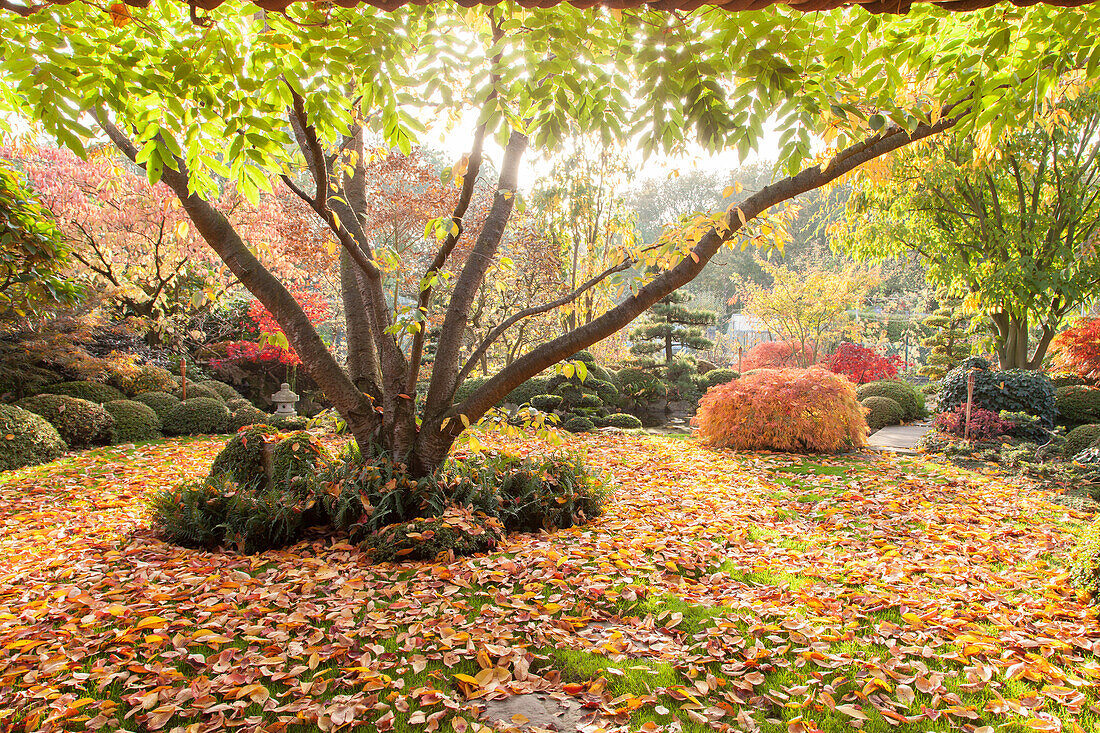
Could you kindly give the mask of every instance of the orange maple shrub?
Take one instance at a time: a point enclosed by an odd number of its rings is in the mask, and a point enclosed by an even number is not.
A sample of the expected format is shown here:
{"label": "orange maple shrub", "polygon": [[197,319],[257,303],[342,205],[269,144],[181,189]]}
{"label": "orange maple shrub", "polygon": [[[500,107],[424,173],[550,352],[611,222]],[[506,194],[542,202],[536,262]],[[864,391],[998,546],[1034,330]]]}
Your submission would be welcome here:
{"label": "orange maple shrub", "polygon": [[832,453],[865,446],[868,430],[863,409],[857,399],[854,386],[845,378],[817,366],[806,369],[763,370],[711,388],[700,401],[694,423],[699,438],[706,444],[743,450],[771,450],[805,453]]}

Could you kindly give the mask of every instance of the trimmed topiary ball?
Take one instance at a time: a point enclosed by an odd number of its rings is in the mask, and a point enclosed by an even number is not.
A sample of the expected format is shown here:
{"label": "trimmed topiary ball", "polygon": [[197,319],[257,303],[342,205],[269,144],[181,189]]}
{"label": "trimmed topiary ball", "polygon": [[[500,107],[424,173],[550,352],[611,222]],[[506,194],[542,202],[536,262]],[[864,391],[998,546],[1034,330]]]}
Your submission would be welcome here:
{"label": "trimmed topiary ball", "polygon": [[129,400],[114,400],[104,404],[104,408],[114,417],[114,443],[125,443],[152,440],[161,437],[161,422],[155,411],[147,405],[137,401]]}
{"label": "trimmed topiary ball", "polygon": [[861,385],[856,390],[857,397],[861,402],[871,397],[885,397],[892,400],[902,408],[902,420],[908,421],[924,417],[923,396],[919,396],[915,388],[904,381],[898,380],[880,380]]}
{"label": "trimmed topiary ball", "polygon": [[140,393],[134,397],[135,401],[142,403],[150,407],[158,416],[162,420],[169,411],[180,403],[179,399],[173,395],[166,392],[155,391]]}
{"label": "trimmed topiary ball", "polygon": [[[219,392],[201,383],[187,382],[186,395],[187,401],[194,399],[214,399],[224,404],[224,400]],[[174,395],[182,399],[182,388],[173,392]]]}
{"label": "trimmed topiary ball", "polygon": [[536,396],[544,394],[548,391],[549,377],[534,377],[522,383],[506,396],[502,402],[517,405],[532,404],[531,400]]}
{"label": "trimmed topiary ball", "polygon": [[289,489],[297,495],[302,496],[306,494],[311,483],[310,479],[318,474],[324,466],[333,462],[333,457],[328,451],[315,437],[305,432],[290,434],[276,445],[272,454],[272,480]]}
{"label": "trimmed topiary ball", "polygon": [[263,412],[249,404],[234,410],[229,417],[227,425],[227,429],[231,432],[237,432],[243,427],[253,425],[269,425],[273,416]]}
{"label": "trimmed topiary ball", "polygon": [[227,404],[230,400],[243,399],[243,396],[235,388],[228,384],[218,380],[210,379],[194,383],[200,386],[211,389],[219,395]]}
{"label": "trimmed topiary ball", "polygon": [[52,424],[65,442],[72,448],[84,448],[94,445],[105,445],[112,441],[114,419],[108,411],[101,405],[85,400],[58,394],[40,394],[20,401],[17,406],[40,415]]}
{"label": "trimmed topiary ball", "polygon": [[285,415],[265,414],[268,424],[272,425],[283,431],[296,431],[306,429],[309,425],[309,419],[301,415],[295,415],[289,416]]}
{"label": "trimmed topiary ball", "polygon": [[224,433],[228,426],[229,411],[220,399],[210,398],[189,398],[169,410],[163,418],[163,430],[166,435],[182,435],[215,434]]}
{"label": "trimmed topiary ball", "polygon": [[1059,387],[1055,391],[1059,425],[1071,425],[1091,424],[1100,422],[1100,389],[1081,385]]}
{"label": "trimmed topiary ball", "polygon": [[566,430],[573,433],[580,433],[591,432],[595,427],[593,422],[590,418],[582,416],[573,416],[566,420],[562,426]]}
{"label": "trimmed topiary ball", "polygon": [[738,372],[734,370],[721,368],[708,371],[702,375],[700,385],[704,390],[718,385],[727,383],[739,377]]}
{"label": "trimmed topiary ball", "polygon": [[0,404],[0,470],[11,470],[27,466],[42,464],[54,460],[64,452],[67,446],[54,426],[38,414],[10,405]]}
{"label": "trimmed topiary ball", "polygon": [[877,431],[887,426],[900,424],[904,418],[904,411],[900,404],[889,397],[877,396],[871,396],[862,400],[861,405],[868,410],[866,420],[869,428],[872,432]]}
{"label": "trimmed topiary ball", "polygon": [[239,431],[227,441],[226,445],[216,457],[211,467],[210,475],[214,476],[225,475],[233,479],[243,486],[257,488],[267,484],[268,445],[274,445],[278,438],[278,432],[272,427],[265,425],[255,425]]}
{"label": "trimmed topiary ball", "polygon": [[543,412],[551,412],[561,406],[563,399],[560,395],[540,394],[531,398],[530,402],[531,406]]}
{"label": "trimmed topiary ball", "polygon": [[226,406],[232,411],[234,411],[247,406],[254,407],[250,401],[242,397],[226,399]]}
{"label": "trimmed topiary ball", "polygon": [[1071,458],[1087,448],[1092,447],[1100,438],[1100,424],[1090,424],[1076,427],[1067,434],[1064,449],[1064,455]]}
{"label": "trimmed topiary ball", "polygon": [[622,429],[638,429],[642,427],[641,421],[633,415],[625,413],[614,413],[608,417],[608,422],[609,426]]}
{"label": "trimmed topiary ball", "polygon": [[84,381],[67,381],[43,387],[39,394],[52,394],[63,395],[101,404],[109,401],[126,399],[126,395],[116,388],[106,384]]}

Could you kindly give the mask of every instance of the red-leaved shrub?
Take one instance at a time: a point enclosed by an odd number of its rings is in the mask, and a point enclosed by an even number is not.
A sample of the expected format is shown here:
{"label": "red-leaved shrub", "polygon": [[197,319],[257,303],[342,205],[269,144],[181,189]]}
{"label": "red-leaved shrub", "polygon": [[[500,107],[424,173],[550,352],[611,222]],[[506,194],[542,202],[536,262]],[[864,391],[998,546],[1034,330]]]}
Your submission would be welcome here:
{"label": "red-leaved shrub", "polygon": [[847,379],[818,367],[766,370],[747,375],[729,383],[712,387],[701,400],[693,424],[697,426],[697,435],[707,444],[741,450],[774,450],[792,452],[836,452],[865,446],[868,430],[863,409],[857,399],[854,387]]}
{"label": "red-leaved shrub", "polygon": [[826,368],[835,373],[843,375],[857,385],[895,377],[904,361],[897,355],[884,356],[869,348],[845,341],[826,362]]}
{"label": "red-leaved shrub", "polygon": [[1100,378],[1100,319],[1091,319],[1069,328],[1057,335],[1051,345],[1051,357],[1057,371],[1088,379]]}
{"label": "red-leaved shrub", "polygon": [[[1013,428],[1013,423],[1001,419],[996,413],[983,408],[973,407],[971,411],[970,432],[970,438],[978,440],[984,440],[1007,434]],[[951,412],[941,413],[934,418],[934,427],[941,431],[958,436],[963,436],[965,432],[966,418],[966,407],[964,403]]]}
{"label": "red-leaved shrub", "polygon": [[758,344],[745,353],[741,360],[741,372],[757,369],[777,369],[798,366],[811,363],[813,359],[812,350],[809,345],[799,345],[787,342],[771,341]]}

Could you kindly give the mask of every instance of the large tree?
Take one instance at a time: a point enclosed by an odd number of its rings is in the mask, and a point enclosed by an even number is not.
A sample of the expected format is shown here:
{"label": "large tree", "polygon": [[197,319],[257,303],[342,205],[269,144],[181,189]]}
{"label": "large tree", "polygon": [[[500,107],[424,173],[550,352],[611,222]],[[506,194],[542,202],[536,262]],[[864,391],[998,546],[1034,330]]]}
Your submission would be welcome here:
{"label": "large tree", "polygon": [[[87,135],[104,134],[156,180],[169,184],[207,243],[277,319],[308,370],[362,444],[380,443],[418,474],[438,466],[459,434],[523,381],[623,328],[657,301],[687,283],[747,225],[776,205],[831,182],[888,153],[957,125],[994,134],[1034,114],[1064,74],[1100,61],[1099,11],[1007,6],[958,16],[931,6],[913,7],[907,15],[870,16],[852,8],[809,14],[778,8],[732,16],[713,7],[681,12],[558,5],[530,10],[510,3],[471,11],[446,1],[382,10],[329,3],[293,3],[282,12],[258,12],[233,0],[205,12],[161,2],[141,10],[115,4],[110,14],[86,2],[32,8],[4,0],[0,31],[15,54],[5,54],[0,96],[5,107],[39,120],[45,129],[79,152]],[[766,123],[777,128],[782,177],[729,208],[628,252],[564,296],[531,305],[508,316],[502,328],[570,304],[609,279],[622,278],[623,295],[593,319],[532,347],[455,405],[469,314],[495,260],[515,204],[521,160],[530,149],[553,149],[569,130],[607,142],[632,140],[649,151],[682,149],[689,139],[710,150],[737,147],[744,156],[762,141]],[[422,121],[456,119],[466,109],[477,115],[468,152],[452,169],[459,194],[410,312],[397,312],[387,297],[377,251],[361,225],[369,208],[364,137],[372,134],[408,152]],[[276,173],[333,231],[346,257],[343,285],[351,355],[347,372],[330,352],[285,286],[257,260],[214,202],[227,184],[254,200]],[[491,207],[444,304],[433,298],[440,274],[463,236],[467,209],[491,141],[501,149]],[[443,309],[431,378],[419,416],[415,396],[429,317]],[[814,132],[826,133],[827,147],[814,148]],[[305,168],[311,184],[299,184],[294,171]]]}
{"label": "large tree", "polygon": [[1100,97],[1093,94],[1077,97],[1081,87],[1069,86],[1069,98],[1055,106],[1049,118],[1001,139],[994,154],[984,149],[976,134],[947,135],[898,156],[884,178],[869,181],[852,200],[850,230],[840,241],[855,254],[880,258],[914,250],[927,263],[929,279],[986,314],[1001,368],[1039,369],[1064,317],[1095,297],[1100,275]]}

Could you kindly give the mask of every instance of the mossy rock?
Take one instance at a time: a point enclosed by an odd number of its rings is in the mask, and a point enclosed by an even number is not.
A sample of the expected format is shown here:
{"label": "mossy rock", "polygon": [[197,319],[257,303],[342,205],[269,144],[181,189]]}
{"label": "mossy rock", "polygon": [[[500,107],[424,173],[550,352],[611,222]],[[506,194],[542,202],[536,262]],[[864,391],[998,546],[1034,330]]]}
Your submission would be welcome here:
{"label": "mossy rock", "polygon": [[186,399],[168,411],[163,419],[163,430],[166,435],[191,435],[224,433],[228,427],[229,411],[220,399],[199,397]]}
{"label": "mossy rock", "polygon": [[142,402],[131,400],[114,400],[104,404],[104,408],[114,417],[113,439],[115,443],[127,443],[151,440],[161,437],[161,421],[156,412],[150,407]]}
{"label": "mossy rock", "polygon": [[166,392],[158,391],[142,392],[135,396],[134,400],[150,407],[158,416],[162,420],[171,409],[180,404],[180,399]]}
{"label": "mossy rock", "polygon": [[0,404],[0,471],[12,470],[27,466],[37,465],[51,461],[59,457],[66,449],[66,444],[56,429],[42,416],[15,406]]}
{"label": "mossy rock", "polygon": [[253,425],[270,425],[272,421],[273,416],[258,409],[248,404],[232,411],[227,422],[227,430],[230,432],[237,432],[243,427]]}
{"label": "mossy rock", "polygon": [[268,425],[255,425],[239,431],[229,439],[212,464],[210,472],[212,476],[228,476],[243,486],[256,487],[266,485],[268,479],[269,445],[273,447],[278,435],[278,431]]}
{"label": "mossy rock", "polygon": [[290,490],[299,497],[303,497],[307,494],[312,479],[328,464],[332,463],[334,459],[327,449],[313,436],[305,432],[299,432],[287,436],[276,445],[272,454],[272,480]]}
{"label": "mossy rock", "polygon": [[125,400],[126,396],[123,392],[112,386],[95,382],[81,381],[68,381],[46,386],[40,390],[40,394],[52,394],[68,396],[99,404],[115,400]]}
{"label": "mossy rock", "polygon": [[82,399],[59,394],[40,394],[20,401],[17,406],[41,416],[51,423],[69,447],[76,449],[112,443],[114,418],[102,405]]}

